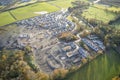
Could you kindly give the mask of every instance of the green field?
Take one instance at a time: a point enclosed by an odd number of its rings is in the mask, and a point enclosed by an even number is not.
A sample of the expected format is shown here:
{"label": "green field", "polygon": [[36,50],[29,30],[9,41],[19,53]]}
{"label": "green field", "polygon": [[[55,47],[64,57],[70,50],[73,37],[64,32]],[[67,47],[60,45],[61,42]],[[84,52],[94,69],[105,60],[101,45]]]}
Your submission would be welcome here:
{"label": "green field", "polygon": [[49,3],[57,6],[61,8],[67,8],[73,5],[70,3],[76,0],[56,0],[54,1],[50,1]]}
{"label": "green field", "polygon": [[4,13],[0,13],[0,26],[1,26],[11,23],[15,21],[13,17],[8,13],[10,12],[2,12]]}
{"label": "green field", "polygon": [[85,17],[85,19],[94,19],[102,21],[105,23],[107,23],[111,20],[113,20],[119,15],[117,15],[114,13],[107,11],[105,11],[105,10],[94,7],[91,7],[81,15]]}
{"label": "green field", "polygon": [[112,78],[120,74],[120,55],[112,51],[110,53],[104,54],[100,56],[88,64],[84,66],[75,72],[67,76],[67,78],[63,80],[112,80]]}
{"label": "green field", "polygon": [[44,3],[38,3],[24,7],[16,9],[11,11],[14,15],[14,17],[15,15],[17,19],[20,20],[31,17],[39,15],[40,14],[36,14],[33,12],[39,12],[43,11],[52,12],[59,10],[58,8],[47,3],[43,2]]}

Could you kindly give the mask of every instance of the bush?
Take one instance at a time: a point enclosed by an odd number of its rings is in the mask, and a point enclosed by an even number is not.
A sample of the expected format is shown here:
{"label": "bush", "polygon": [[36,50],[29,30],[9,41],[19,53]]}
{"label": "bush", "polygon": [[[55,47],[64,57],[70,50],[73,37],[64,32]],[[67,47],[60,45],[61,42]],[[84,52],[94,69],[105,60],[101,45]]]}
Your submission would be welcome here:
{"label": "bush", "polygon": [[70,32],[64,32],[62,33],[58,36],[59,39],[66,42],[76,40],[79,38]]}

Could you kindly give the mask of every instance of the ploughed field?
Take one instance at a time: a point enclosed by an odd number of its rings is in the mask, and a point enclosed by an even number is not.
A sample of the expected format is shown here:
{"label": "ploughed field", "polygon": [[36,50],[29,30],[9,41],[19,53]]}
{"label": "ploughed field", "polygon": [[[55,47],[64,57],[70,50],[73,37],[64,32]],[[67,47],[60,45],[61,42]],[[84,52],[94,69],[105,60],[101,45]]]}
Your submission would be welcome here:
{"label": "ploughed field", "polygon": [[89,63],[84,66],[78,70],[71,74],[67,76],[68,77],[63,80],[113,80],[111,79],[115,77],[113,76],[119,75],[120,71],[120,54],[117,53],[111,50],[111,51],[96,58],[96,59]]}

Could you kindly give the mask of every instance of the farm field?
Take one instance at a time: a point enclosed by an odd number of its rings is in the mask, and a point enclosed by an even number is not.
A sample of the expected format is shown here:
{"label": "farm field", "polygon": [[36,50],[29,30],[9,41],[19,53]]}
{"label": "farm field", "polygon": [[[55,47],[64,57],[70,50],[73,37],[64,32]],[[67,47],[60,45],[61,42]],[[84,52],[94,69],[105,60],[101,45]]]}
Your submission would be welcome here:
{"label": "farm field", "polygon": [[20,20],[31,17],[39,15],[40,14],[35,14],[35,12],[42,12],[40,11],[53,12],[59,10],[58,8],[47,3],[43,2],[44,3],[38,3],[24,7],[16,9],[11,11],[15,17],[19,20]]}
{"label": "farm field", "polygon": [[112,80],[112,78],[120,73],[120,64],[119,59],[120,61],[120,56],[119,54],[114,52],[114,51],[109,52],[111,53],[104,54],[100,56],[91,62],[81,68],[75,72],[67,76],[67,78],[63,80]]}
{"label": "farm field", "polygon": [[107,13],[105,10],[94,7],[91,7],[81,15],[84,17],[86,17],[84,18],[89,20],[90,19],[94,19],[99,20],[105,23],[107,23],[111,20],[117,19],[115,18],[118,17],[117,14],[110,12],[107,11]]}
{"label": "farm field", "polygon": [[61,8],[67,8],[73,5],[70,3],[76,0],[56,0],[54,1],[50,1],[49,3],[57,6]]}
{"label": "farm field", "polygon": [[11,23],[15,21],[13,17],[8,13],[10,12],[2,12],[4,13],[0,13],[0,26],[1,26]]}

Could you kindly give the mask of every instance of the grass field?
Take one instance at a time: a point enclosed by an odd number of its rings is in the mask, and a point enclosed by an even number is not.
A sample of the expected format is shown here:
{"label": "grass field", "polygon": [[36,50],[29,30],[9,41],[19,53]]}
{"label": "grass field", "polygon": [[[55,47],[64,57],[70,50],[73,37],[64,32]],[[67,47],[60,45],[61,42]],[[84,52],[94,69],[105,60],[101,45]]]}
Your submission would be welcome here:
{"label": "grass field", "polygon": [[112,78],[120,74],[120,55],[112,51],[110,53],[104,54],[100,56],[96,59],[88,64],[84,66],[75,72],[67,76],[67,78],[63,80],[112,80]]}
{"label": "grass field", "polygon": [[15,21],[13,17],[8,13],[10,12],[2,12],[4,13],[0,13],[0,26],[1,26],[11,23]]}
{"label": "grass field", "polygon": [[94,19],[104,21],[102,22],[107,23],[111,20],[114,20],[118,15],[114,13],[107,11],[105,11],[105,10],[94,7],[91,7],[81,15],[83,16],[87,19]]}
{"label": "grass field", "polygon": [[52,12],[59,10],[58,8],[47,3],[43,2],[44,3],[38,3],[24,7],[16,9],[11,11],[15,17],[19,20],[20,20],[31,17],[39,15],[34,13],[35,12],[39,12],[43,11]]}
{"label": "grass field", "polygon": [[73,5],[70,3],[76,0],[56,0],[54,1],[50,1],[49,3],[60,7],[61,8],[67,8]]}

